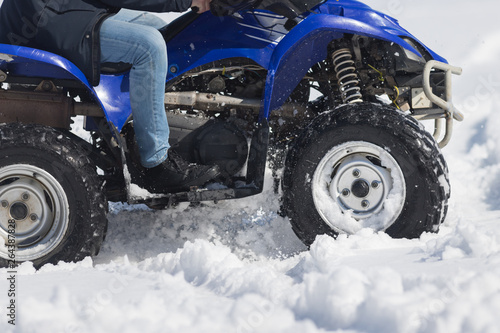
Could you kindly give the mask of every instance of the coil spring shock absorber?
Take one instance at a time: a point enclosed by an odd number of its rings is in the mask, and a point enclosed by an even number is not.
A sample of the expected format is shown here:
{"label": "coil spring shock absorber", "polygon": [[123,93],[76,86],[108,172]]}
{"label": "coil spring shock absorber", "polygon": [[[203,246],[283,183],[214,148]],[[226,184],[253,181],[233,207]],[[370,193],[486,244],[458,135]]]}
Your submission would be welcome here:
{"label": "coil spring shock absorber", "polygon": [[359,103],[363,102],[360,85],[360,80],[355,65],[351,51],[347,48],[343,48],[338,50],[332,54],[332,58],[338,82],[342,100],[346,104]]}

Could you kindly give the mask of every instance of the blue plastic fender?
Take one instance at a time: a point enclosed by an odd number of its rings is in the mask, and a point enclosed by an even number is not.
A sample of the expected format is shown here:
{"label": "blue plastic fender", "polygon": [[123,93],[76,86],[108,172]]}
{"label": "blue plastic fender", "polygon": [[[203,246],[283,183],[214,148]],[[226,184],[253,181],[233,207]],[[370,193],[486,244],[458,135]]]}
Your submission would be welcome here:
{"label": "blue plastic fender", "polygon": [[[390,16],[375,10],[360,1],[354,0],[327,0],[315,9],[316,13],[326,14],[334,16],[338,16],[357,21],[362,24],[351,26],[362,35],[365,27],[373,27],[395,37],[410,37],[418,43],[436,60],[447,63],[447,61],[434,52],[422,43],[410,33],[400,26],[398,20]],[[392,39],[389,37],[390,40],[411,51],[413,48],[406,43],[400,44],[401,39]]]}
{"label": "blue plastic fender", "polygon": [[[129,71],[123,74],[111,75],[101,75],[100,79],[100,83],[97,87],[93,87],[95,92],[98,97],[108,121],[114,124],[114,125],[120,132],[132,113],[130,98]],[[89,126],[88,130],[91,129]]]}
{"label": "blue plastic fender", "polygon": [[[280,107],[307,72],[314,64],[326,58],[327,46],[332,40],[340,38],[346,33],[371,37],[395,43],[408,50],[420,56],[422,55],[401,37],[408,37],[414,40],[424,47],[435,60],[446,62],[446,60],[438,55],[421,43],[413,36],[399,25],[396,20],[385,15],[372,10],[371,8],[356,1],[327,1],[316,9],[317,14],[310,14],[284,37],[275,49],[270,62],[265,94],[261,111],[260,118],[268,118],[271,111]],[[339,5],[348,3],[358,8],[354,11],[350,11]],[[353,17],[346,17],[348,13],[353,13]]]}
{"label": "blue plastic fender", "polygon": [[48,78],[59,79],[76,80],[82,83],[88,90],[95,100],[102,108],[107,119],[115,124],[119,131],[125,123],[131,112],[129,93],[128,73],[124,75],[101,75],[101,84],[95,88],[91,86],[83,73],[72,63],[66,59],[52,53],[31,48],[19,46],[0,44],[0,53],[7,55],[13,59],[0,59],[0,69],[4,70],[8,69],[9,75],[28,77]]}
{"label": "blue plastic fender", "polygon": [[11,56],[14,60],[10,61],[2,60],[0,63],[0,68],[4,68],[8,67],[10,73],[15,76],[36,77],[48,77],[60,79],[75,79],[83,83],[87,88],[92,89],[83,73],[76,66],[66,59],[55,54],[27,47],[3,44],[0,44],[0,53]]}

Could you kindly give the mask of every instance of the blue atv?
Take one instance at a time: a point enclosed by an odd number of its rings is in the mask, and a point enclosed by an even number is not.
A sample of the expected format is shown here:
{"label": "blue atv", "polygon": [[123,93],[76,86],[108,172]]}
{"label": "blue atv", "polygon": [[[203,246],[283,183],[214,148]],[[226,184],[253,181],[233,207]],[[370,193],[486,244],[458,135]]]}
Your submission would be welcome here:
{"label": "blue atv", "polygon": [[[171,131],[170,145],[187,160],[199,164],[218,164],[222,176],[207,185],[176,193],[156,194],[143,189],[130,105],[128,80],[130,64],[103,64],[100,85],[94,88],[74,64],[55,54],[20,46],[0,45],[0,204],[0,267],[12,267],[18,262],[32,261],[36,267],[60,261],[74,261],[97,255],[106,234],[108,201],[147,204],[150,208],[164,209],[182,202],[194,203],[242,198],[259,194],[263,191],[266,163],[273,171],[276,192],[281,194],[281,213],[289,218],[296,235],[309,246],[319,234],[352,234],[363,228],[371,228],[394,237],[418,237],[424,232],[435,232],[445,217],[450,193],[447,167],[440,149],[450,141],[454,121],[464,118],[451,102],[451,75],[461,73],[461,69],[450,65],[399,25],[398,21],[355,0],[283,0],[237,1],[213,0],[211,12],[199,14],[191,10],[160,30],[168,46],[169,71],[165,83],[165,107]],[[84,126],[92,140],[85,140],[71,132],[72,117],[84,116]],[[421,124],[421,120],[435,121],[435,133],[429,134]]]}

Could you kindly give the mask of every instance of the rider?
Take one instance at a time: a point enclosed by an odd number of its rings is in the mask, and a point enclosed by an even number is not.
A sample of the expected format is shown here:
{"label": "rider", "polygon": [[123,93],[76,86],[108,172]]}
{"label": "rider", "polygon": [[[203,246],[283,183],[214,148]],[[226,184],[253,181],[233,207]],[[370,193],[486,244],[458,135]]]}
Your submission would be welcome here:
{"label": "rider", "polygon": [[137,10],[157,12],[181,12],[195,6],[201,14],[209,9],[211,0],[17,0],[4,0],[0,12],[0,43],[24,46],[40,49],[58,54],[73,62],[85,75],[91,84],[95,86],[99,84],[100,72],[100,64],[106,62],[121,62],[131,64],[130,79],[130,97],[136,138],[146,181],[146,188],[154,192],[166,192],[186,189],[190,186],[200,186],[219,175],[219,167],[188,164],[172,151],[168,142],[169,129],[164,106],[165,79],[167,74],[167,57],[165,41],[158,29],[167,24],[156,16],[130,10]]}

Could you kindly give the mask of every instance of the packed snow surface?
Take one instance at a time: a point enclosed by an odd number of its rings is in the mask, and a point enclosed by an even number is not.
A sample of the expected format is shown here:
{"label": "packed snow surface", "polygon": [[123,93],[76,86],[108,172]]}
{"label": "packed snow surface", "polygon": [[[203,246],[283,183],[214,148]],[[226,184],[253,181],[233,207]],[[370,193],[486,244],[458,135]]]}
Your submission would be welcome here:
{"label": "packed snow surface", "polygon": [[447,219],[438,234],[425,234],[417,240],[395,239],[363,229],[351,237],[341,236],[336,240],[325,236],[319,237],[308,251],[292,232],[287,219],[277,215],[278,201],[270,186],[260,195],[251,198],[192,207],[185,205],[166,211],[153,211],[144,206],[110,204],[109,231],[101,252],[94,260],[87,258],[82,262],[47,265],[37,271],[28,262],[19,267],[17,278],[17,318],[15,327],[7,323],[7,269],[0,269],[0,332],[218,332],[409,332],[500,332],[500,119],[496,106],[500,101],[500,26],[496,23],[500,6],[497,0],[389,1],[371,0],[366,3],[398,19],[405,28],[455,65],[463,67],[464,76],[454,78],[454,101],[467,119],[456,126],[452,142],[444,151],[450,170],[452,196]]}

